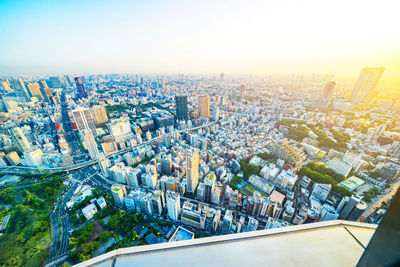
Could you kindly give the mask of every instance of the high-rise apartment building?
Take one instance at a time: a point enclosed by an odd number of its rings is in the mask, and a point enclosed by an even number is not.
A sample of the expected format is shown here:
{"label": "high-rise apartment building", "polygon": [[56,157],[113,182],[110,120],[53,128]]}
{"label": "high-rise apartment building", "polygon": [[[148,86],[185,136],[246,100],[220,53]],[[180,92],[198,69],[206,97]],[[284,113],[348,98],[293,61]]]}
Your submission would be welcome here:
{"label": "high-rise apartment building", "polygon": [[196,188],[198,184],[199,166],[199,161],[200,163],[198,150],[196,149],[197,150],[192,150],[187,152],[186,157],[186,165],[187,185],[187,189],[190,193],[194,193]]}
{"label": "high-rise apartment building", "polygon": [[200,116],[203,118],[208,118],[210,115],[210,99],[209,95],[202,95],[204,96],[199,96],[198,100],[199,110]]}
{"label": "high-rise apartment building", "polygon": [[91,112],[90,109],[81,107],[72,111],[73,115],[79,131],[81,131],[85,129],[89,129],[92,131],[93,135],[96,135],[96,129],[94,120]]}
{"label": "high-rise apartment building", "polygon": [[172,220],[176,221],[179,219],[180,211],[180,195],[177,193],[171,191],[167,191],[166,194],[166,201],[167,205],[168,217]]}
{"label": "high-rise apartment building", "polygon": [[179,96],[175,96],[175,100],[176,118],[178,120],[187,120],[189,119],[188,112],[188,103],[187,96],[185,95],[181,95]]}
{"label": "high-rise apartment building", "polygon": [[83,84],[81,77],[77,77],[73,78],[75,79],[76,86],[77,88],[78,98],[87,98],[88,96],[87,92]]}
{"label": "high-rise apartment building", "polygon": [[25,135],[22,131],[20,127],[15,127],[17,128],[12,129],[11,134],[14,140],[19,148],[21,152],[24,152],[31,149],[31,145],[27,139]]}
{"label": "high-rise apartment building", "polygon": [[384,67],[374,68],[369,68],[365,67],[367,68],[363,68],[357,80],[350,97],[350,101],[354,104],[365,103],[370,103],[371,100],[373,100],[375,92],[374,91],[385,69]]}
{"label": "high-rise apartment building", "polygon": [[124,198],[126,194],[127,194],[126,189],[124,185],[112,185],[111,188],[111,193],[115,201],[115,203],[119,206],[123,206],[124,202]]}
{"label": "high-rise apartment building", "polygon": [[104,106],[93,106],[92,109],[96,124],[99,124],[104,123],[108,121],[108,118],[107,113]]}
{"label": "high-rise apartment building", "polygon": [[96,140],[95,140],[93,135],[91,131],[88,129],[84,129],[81,133],[82,137],[87,148],[91,159],[97,159],[99,153]]}

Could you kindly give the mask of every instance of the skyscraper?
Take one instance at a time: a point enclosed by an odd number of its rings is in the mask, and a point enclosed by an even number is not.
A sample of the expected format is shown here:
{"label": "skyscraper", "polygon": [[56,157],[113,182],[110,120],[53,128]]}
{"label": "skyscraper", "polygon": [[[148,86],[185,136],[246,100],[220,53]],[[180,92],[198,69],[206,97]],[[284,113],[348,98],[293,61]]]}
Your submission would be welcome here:
{"label": "skyscraper", "polygon": [[12,136],[14,140],[18,146],[21,152],[24,152],[31,149],[31,145],[27,139],[25,135],[22,131],[20,127],[15,127],[11,132]]}
{"label": "skyscraper", "polygon": [[376,68],[369,68],[365,67],[361,72],[354,87],[350,97],[350,101],[354,104],[365,103],[369,103],[374,97],[374,92],[375,88],[379,81],[385,69],[384,67]]}
{"label": "skyscraper", "polygon": [[92,114],[88,108],[76,108],[78,109],[72,111],[75,121],[79,130],[81,131],[85,129],[89,129],[92,131],[93,135],[96,135],[96,129],[94,121]]}
{"label": "skyscraper", "polygon": [[29,92],[32,97],[36,97],[40,100],[42,100],[44,99],[41,92],[39,83],[28,83],[27,85]]}
{"label": "skyscraper", "polygon": [[54,77],[50,77],[49,80],[52,87],[53,88],[61,88],[63,86],[62,81],[59,76],[52,76]]}
{"label": "skyscraper", "polygon": [[190,193],[194,193],[198,183],[199,162],[199,154],[197,149],[195,150],[189,151],[186,156],[186,166],[187,184],[188,190]]}
{"label": "skyscraper", "polygon": [[181,96],[175,96],[176,115],[176,119],[179,120],[187,120],[189,119],[188,114],[188,105],[187,96],[179,95]]}
{"label": "skyscraper", "polygon": [[17,96],[21,102],[28,102],[30,101],[30,97],[29,93],[26,88],[23,81],[20,79],[14,79],[16,80],[11,80],[10,84],[12,89],[14,90]]}
{"label": "skyscraper", "polygon": [[245,97],[246,92],[246,88],[244,84],[240,86],[240,97],[243,98]]}
{"label": "skyscraper", "polygon": [[41,80],[39,82],[41,94],[43,97],[44,101],[51,103],[53,102],[52,97],[53,99],[53,93],[52,89],[49,88],[46,82],[47,81]]}
{"label": "skyscraper", "polygon": [[329,103],[331,98],[333,94],[333,93],[336,83],[337,82],[331,81],[327,83],[323,91],[321,99],[323,101]]}
{"label": "skyscraper", "polygon": [[210,99],[209,95],[202,95],[204,96],[199,96],[198,100],[200,115],[203,118],[208,118],[210,115]]}
{"label": "skyscraper", "polygon": [[89,152],[91,159],[97,159],[99,153],[96,142],[90,129],[84,129],[81,133],[85,144]]}
{"label": "skyscraper", "polygon": [[107,113],[104,107],[105,106],[93,106],[92,109],[94,116],[96,124],[99,124],[104,123],[108,121],[108,118]]}
{"label": "skyscraper", "polygon": [[77,88],[78,98],[87,98],[88,96],[88,95],[84,87],[81,77],[77,77],[73,78],[75,79],[76,86]]}

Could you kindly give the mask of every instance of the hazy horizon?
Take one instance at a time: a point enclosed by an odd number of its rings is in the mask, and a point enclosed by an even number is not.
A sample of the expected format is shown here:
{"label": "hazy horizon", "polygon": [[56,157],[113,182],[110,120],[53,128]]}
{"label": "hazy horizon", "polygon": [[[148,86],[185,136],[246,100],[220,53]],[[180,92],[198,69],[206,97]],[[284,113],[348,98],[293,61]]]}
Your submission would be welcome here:
{"label": "hazy horizon", "polygon": [[386,67],[382,80],[391,80],[398,77],[400,69],[400,35],[393,34],[400,28],[395,1],[381,1],[378,5],[371,1],[335,1],[328,6],[320,1],[299,2],[286,0],[275,4],[262,1],[231,1],[227,2],[217,1],[188,2],[184,1],[87,1],[81,2],[73,0],[65,2],[43,1],[0,1],[0,9],[4,11],[0,20],[0,72],[4,75],[66,74],[71,73],[91,74],[96,73],[212,73],[251,74],[332,74],[336,76],[357,77],[363,67]]}

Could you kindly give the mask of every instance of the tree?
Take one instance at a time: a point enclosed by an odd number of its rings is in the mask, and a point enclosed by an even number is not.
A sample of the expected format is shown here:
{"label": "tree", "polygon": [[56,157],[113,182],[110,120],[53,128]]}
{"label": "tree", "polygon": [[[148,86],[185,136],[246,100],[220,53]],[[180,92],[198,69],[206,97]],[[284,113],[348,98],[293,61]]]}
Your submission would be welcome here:
{"label": "tree", "polygon": [[10,258],[7,260],[4,266],[17,267],[22,265],[22,260],[20,256],[21,255],[17,255],[17,256]]}
{"label": "tree", "polygon": [[8,187],[0,191],[0,202],[3,203],[13,203],[16,193],[16,188],[12,187]]}

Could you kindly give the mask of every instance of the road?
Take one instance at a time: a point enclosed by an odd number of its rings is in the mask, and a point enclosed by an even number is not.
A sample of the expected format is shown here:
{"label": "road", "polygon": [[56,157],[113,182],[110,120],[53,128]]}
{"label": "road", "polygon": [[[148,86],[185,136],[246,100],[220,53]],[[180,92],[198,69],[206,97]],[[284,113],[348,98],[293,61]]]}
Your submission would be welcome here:
{"label": "road", "polygon": [[[29,172],[36,174],[52,173],[61,172],[68,172],[80,169],[94,165],[98,163],[98,160],[89,160],[84,162],[78,163],[70,166],[60,167],[50,167],[44,168],[24,166],[12,166],[0,167],[0,173],[12,173],[25,174]],[[154,142],[159,141],[161,137],[156,137],[137,145],[126,148],[110,154],[106,155],[107,158],[110,158],[114,156],[123,154],[129,152],[138,147],[154,143]],[[218,122],[213,122],[188,129],[180,130],[177,132],[181,133],[187,131],[193,131],[208,127],[217,123]],[[168,133],[168,135],[172,135],[174,133]]]}
{"label": "road", "polygon": [[390,192],[383,197],[376,200],[372,203],[371,203],[367,209],[362,215],[359,220],[360,221],[365,221],[375,210],[375,209],[380,207],[383,201],[387,201],[393,197],[397,191],[400,185],[400,181],[398,181],[392,188]]}
{"label": "road", "polygon": [[79,172],[71,174],[72,176],[71,183],[73,183],[70,188],[65,191],[57,200],[57,207],[54,212],[51,213],[51,227],[52,237],[50,249],[50,253],[47,266],[55,266],[63,261],[61,259],[65,260],[68,253],[68,247],[69,243],[70,233],[73,228],[70,218],[69,212],[65,204],[70,200],[80,183],[86,179],[90,178],[91,168],[87,168],[83,169]]}

